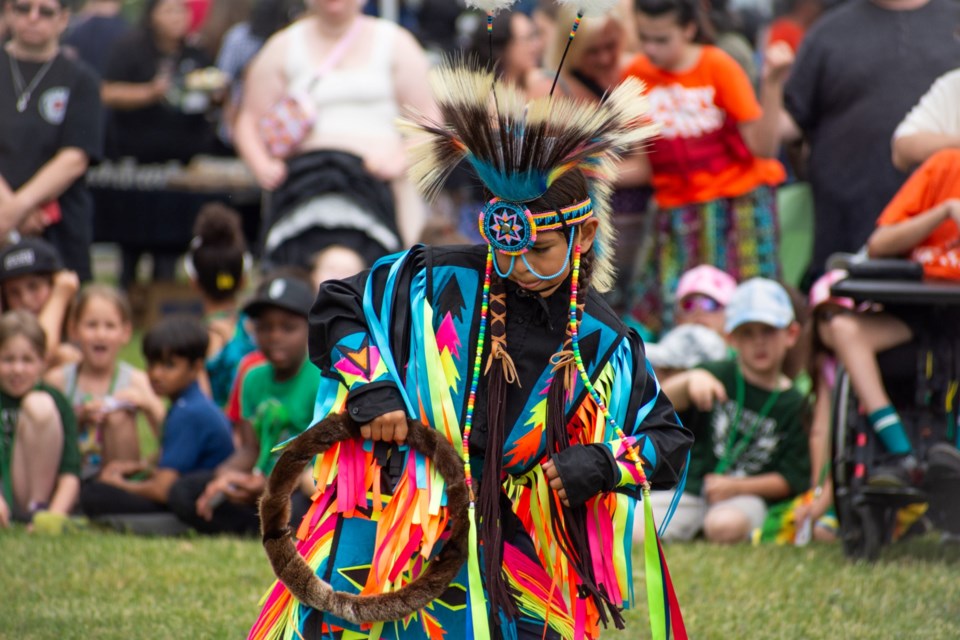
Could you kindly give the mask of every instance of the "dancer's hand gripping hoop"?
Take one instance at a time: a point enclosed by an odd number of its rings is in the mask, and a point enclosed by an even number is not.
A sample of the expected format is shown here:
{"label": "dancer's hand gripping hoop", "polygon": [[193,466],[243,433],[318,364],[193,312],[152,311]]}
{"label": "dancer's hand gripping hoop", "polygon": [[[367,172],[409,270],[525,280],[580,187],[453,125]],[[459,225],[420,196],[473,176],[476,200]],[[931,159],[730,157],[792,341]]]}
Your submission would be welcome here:
{"label": "dancer's hand gripping hoop", "polygon": [[288,525],[290,518],[290,496],[297,489],[303,469],[315,455],[323,453],[338,442],[360,437],[360,426],[346,415],[332,415],[306,431],[288,444],[273,470],[260,504],[260,511],[263,545],[276,576],[301,603],[356,624],[400,620],[421,609],[443,594],[455,577],[468,556],[468,496],[463,463],[453,446],[439,432],[413,420],[408,420],[409,432],[405,444],[431,459],[446,484],[447,506],[451,522],[451,533],[439,552],[414,581],[391,593],[363,596],[334,591],[330,584],[319,578],[296,549],[293,533]]}

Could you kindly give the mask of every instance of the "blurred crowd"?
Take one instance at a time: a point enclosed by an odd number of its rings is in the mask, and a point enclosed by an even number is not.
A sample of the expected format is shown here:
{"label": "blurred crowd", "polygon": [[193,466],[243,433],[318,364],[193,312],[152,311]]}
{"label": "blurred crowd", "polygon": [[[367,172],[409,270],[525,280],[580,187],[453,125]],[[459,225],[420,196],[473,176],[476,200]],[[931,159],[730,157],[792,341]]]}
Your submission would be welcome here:
{"label": "blurred crowd", "polygon": [[[911,485],[920,466],[875,367],[877,353],[914,339],[912,318],[831,295],[830,286],[844,275],[829,268],[838,253],[912,258],[933,278],[960,280],[960,180],[960,41],[956,36],[960,6],[952,0],[626,0],[604,17],[585,18],[568,50],[575,13],[552,1],[525,0],[497,16],[488,34],[484,16],[453,0],[406,0],[389,6],[355,0],[144,0],[132,11],[122,0],[2,0],[0,74],[0,290],[4,313],[0,320],[0,525],[19,519],[38,529],[62,530],[77,512],[117,526],[144,530],[256,533],[256,503],[275,460],[274,446],[309,427],[320,373],[308,357],[308,317],[320,282],[353,276],[386,255],[416,244],[477,242],[476,213],[487,197],[474,176],[458,168],[435,202],[424,202],[407,176],[406,144],[396,121],[407,109],[438,118],[429,85],[429,69],[445,56],[466,54],[535,100],[554,95],[597,103],[625,77],[642,79],[657,137],[623,157],[613,201],[618,279],[608,301],[643,337],[664,389],[698,438],[672,538],[705,537],[720,542],[836,535],[829,481],[829,400],[838,365],[844,366],[890,460],[876,477],[886,483]],[[91,260],[97,206],[85,177],[97,164],[131,163],[138,168],[187,166],[211,155],[241,164],[260,196],[258,230],[251,234],[228,198],[212,198],[198,206],[177,257],[203,306],[202,318],[169,317],[138,327],[124,288],[95,281]],[[140,336],[146,371],[121,360],[121,351]],[[314,488],[306,476],[292,516],[302,515]],[[158,224],[132,209],[122,213],[132,226]],[[147,456],[144,437],[160,444]]]}

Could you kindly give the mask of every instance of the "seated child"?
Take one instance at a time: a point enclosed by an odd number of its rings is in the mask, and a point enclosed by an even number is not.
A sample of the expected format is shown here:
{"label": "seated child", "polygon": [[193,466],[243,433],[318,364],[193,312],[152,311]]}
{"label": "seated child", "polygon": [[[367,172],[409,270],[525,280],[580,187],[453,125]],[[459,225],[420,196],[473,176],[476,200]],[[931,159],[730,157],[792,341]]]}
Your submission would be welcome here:
{"label": "seated child", "polygon": [[646,355],[661,382],[667,377],[706,362],[727,359],[728,351],[723,334],[724,310],[737,286],[732,276],[710,265],[702,265],[686,271],[679,280],[676,297],[677,302],[674,314],[676,326],[664,334],[659,341],[646,344]]}
{"label": "seated child", "polygon": [[59,392],[44,384],[41,379],[44,368],[45,334],[32,314],[22,311],[8,311],[0,319],[0,479],[2,486],[0,493],[0,527],[8,527],[12,519],[30,522],[36,514],[44,511],[66,518],[75,505],[80,487],[80,458],[77,446],[76,424],[70,404]]}
{"label": "seated child", "polygon": [[238,310],[238,299],[245,283],[245,267],[249,259],[239,214],[221,203],[210,203],[201,209],[194,227],[194,236],[184,263],[188,274],[202,296],[205,322],[211,337],[205,366],[211,395],[217,406],[225,406],[241,358],[256,348],[247,329],[247,320]]}
{"label": "seated child", "polygon": [[[877,227],[868,240],[867,249],[870,257],[898,257],[907,255],[922,264],[926,277],[960,281],[960,156],[960,149],[945,149],[931,156],[907,181],[878,218]],[[889,462],[873,470],[868,481],[879,486],[903,486],[920,482],[919,466],[899,415],[892,405],[883,384],[876,357],[878,353],[912,341],[914,335],[909,323],[911,311],[887,307],[884,312],[864,314],[843,314],[833,317],[829,324],[837,357],[847,371],[856,394],[878,438],[892,457]],[[960,453],[952,443],[940,443],[930,448],[928,461],[930,468],[941,467],[953,470],[960,469]]]}
{"label": "seated child", "polygon": [[725,310],[738,284],[733,276],[715,267],[708,265],[700,265],[685,272],[678,282],[676,296],[675,325],[680,326],[687,324],[698,324],[709,328],[721,336],[724,332]]}
{"label": "seated child", "polygon": [[[738,286],[727,307],[725,328],[738,357],[734,360],[705,364],[665,381],[662,388],[695,436],[686,486],[665,539],[690,540],[702,529],[708,542],[735,543],[748,541],[753,531],[763,525],[770,504],[792,497],[809,487],[809,462],[805,434],[800,420],[805,400],[782,370],[787,351],[796,343],[800,332],[789,295],[779,283],[756,277]],[[651,497],[655,515],[665,513],[672,496],[659,491]]]}
{"label": "seated child", "polygon": [[90,478],[104,465],[114,460],[136,461],[140,459],[139,435],[137,429],[137,414],[142,412],[158,439],[166,410],[161,399],[154,394],[145,373],[118,359],[119,350],[130,341],[132,330],[132,313],[126,296],[115,288],[99,284],[89,284],[82,289],[75,302],[70,317],[70,332],[83,357],[80,362],[66,364],[47,373],[46,381],[66,395],[74,408],[80,428],[80,446],[83,457],[84,478]]}
{"label": "seated child", "polygon": [[341,280],[354,275],[368,267],[361,255],[352,249],[341,245],[331,245],[316,253],[313,258],[310,275],[315,292],[322,283],[328,280]]}
{"label": "seated child", "polygon": [[170,488],[180,476],[196,471],[214,469],[231,455],[233,447],[229,424],[221,412],[200,389],[197,380],[204,368],[204,361],[209,339],[206,329],[200,321],[189,317],[169,317],[162,320],[145,334],[142,347],[148,366],[147,375],[155,393],[170,399],[170,408],[163,423],[160,457],[155,469],[140,461],[114,460],[104,466],[96,480],[85,484],[81,492],[81,505],[86,514],[93,517],[117,514],[157,513],[165,511]]}
{"label": "seated child", "polygon": [[74,272],[64,270],[61,258],[55,247],[40,238],[27,236],[17,243],[5,247],[0,253],[0,297],[4,310],[24,310],[36,316],[46,336],[47,353],[46,358],[48,366],[57,366],[64,363],[78,360],[80,356],[76,349],[61,342],[66,316],[73,298],[79,287],[79,279]]}
{"label": "seated child", "polygon": [[834,336],[830,329],[830,323],[837,315],[856,312],[853,299],[833,296],[830,291],[832,285],[846,277],[846,272],[841,270],[831,270],[819,278],[810,289],[809,302],[810,315],[803,336],[809,347],[807,372],[812,383],[812,413],[808,442],[811,465],[811,488],[805,500],[793,512],[800,539],[813,539],[821,541],[831,541],[835,539],[837,522],[833,509],[833,487],[829,467],[832,444],[830,440],[832,399],[837,371]]}
{"label": "seated child", "polygon": [[[271,450],[278,444],[301,433],[312,424],[315,399],[320,380],[320,371],[308,358],[308,315],[315,297],[313,288],[305,281],[290,277],[279,277],[263,282],[252,300],[244,308],[244,313],[253,320],[256,339],[266,360],[249,368],[236,384],[239,389],[241,417],[237,425],[241,444],[237,451],[214,470],[199,471],[180,478],[170,491],[170,508],[184,521],[203,533],[219,533],[256,534],[260,528],[257,502],[266,485],[266,479],[280,455]],[[306,495],[295,494],[292,522],[297,522],[306,513],[313,490],[311,485]]]}

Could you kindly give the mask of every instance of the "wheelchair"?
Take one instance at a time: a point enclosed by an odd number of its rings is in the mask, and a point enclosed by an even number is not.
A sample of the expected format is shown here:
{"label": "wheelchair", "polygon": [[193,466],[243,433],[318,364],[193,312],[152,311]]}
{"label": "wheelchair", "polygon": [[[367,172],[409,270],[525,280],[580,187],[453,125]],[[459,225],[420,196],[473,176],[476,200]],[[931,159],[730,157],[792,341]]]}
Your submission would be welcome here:
{"label": "wheelchair", "polygon": [[[880,354],[877,359],[887,392],[901,417],[923,473],[929,447],[940,442],[958,442],[957,431],[960,371],[960,284],[924,281],[920,265],[904,260],[867,260],[847,265],[849,276],[833,285],[831,294],[899,309],[909,309],[914,341]],[[839,535],[845,555],[850,559],[875,561],[883,546],[893,541],[903,523],[897,520],[910,510],[938,529],[951,534],[960,533],[960,505],[955,498],[960,487],[960,477],[928,479],[916,487],[870,486],[870,474],[889,457],[860,406],[847,374],[841,367],[836,378],[832,407],[832,472],[835,508],[839,522]]]}

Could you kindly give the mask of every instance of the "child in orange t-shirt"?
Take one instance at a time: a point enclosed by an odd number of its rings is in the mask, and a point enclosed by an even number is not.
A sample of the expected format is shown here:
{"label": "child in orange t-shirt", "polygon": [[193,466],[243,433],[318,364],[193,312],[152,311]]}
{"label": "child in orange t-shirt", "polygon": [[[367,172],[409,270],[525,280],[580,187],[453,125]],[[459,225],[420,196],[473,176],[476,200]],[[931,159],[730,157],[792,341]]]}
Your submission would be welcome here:
{"label": "child in orange t-shirt", "polygon": [[740,280],[758,276],[776,278],[779,272],[775,187],[785,179],[784,168],[774,159],[779,147],[778,113],[782,104],[782,87],[794,56],[783,42],[768,49],[759,103],[747,76],[734,60],[717,47],[699,42],[696,0],[637,0],[637,25],[642,51],[624,71],[624,77],[635,76],[646,82],[653,121],[660,125],[660,135],[652,141],[649,156],[657,205],[655,243],[644,278],[638,285],[636,319],[655,330],[672,324],[672,299],[680,274],[700,264],[712,264]]}
{"label": "child in orange t-shirt", "polygon": [[[926,277],[960,281],[960,149],[945,149],[930,157],[901,188],[879,217],[876,229],[867,241],[868,252],[871,257],[894,257],[907,255],[923,264]],[[917,481],[917,463],[899,415],[893,407],[883,384],[876,358],[878,353],[909,342],[914,336],[913,330],[903,319],[888,309],[880,313],[836,315],[829,322],[837,357],[846,369],[858,397],[868,415],[868,420],[887,450],[894,456],[891,462],[875,470],[870,477],[871,484],[901,486]],[[950,459],[960,469],[960,453],[951,445],[937,444],[938,455]]]}

